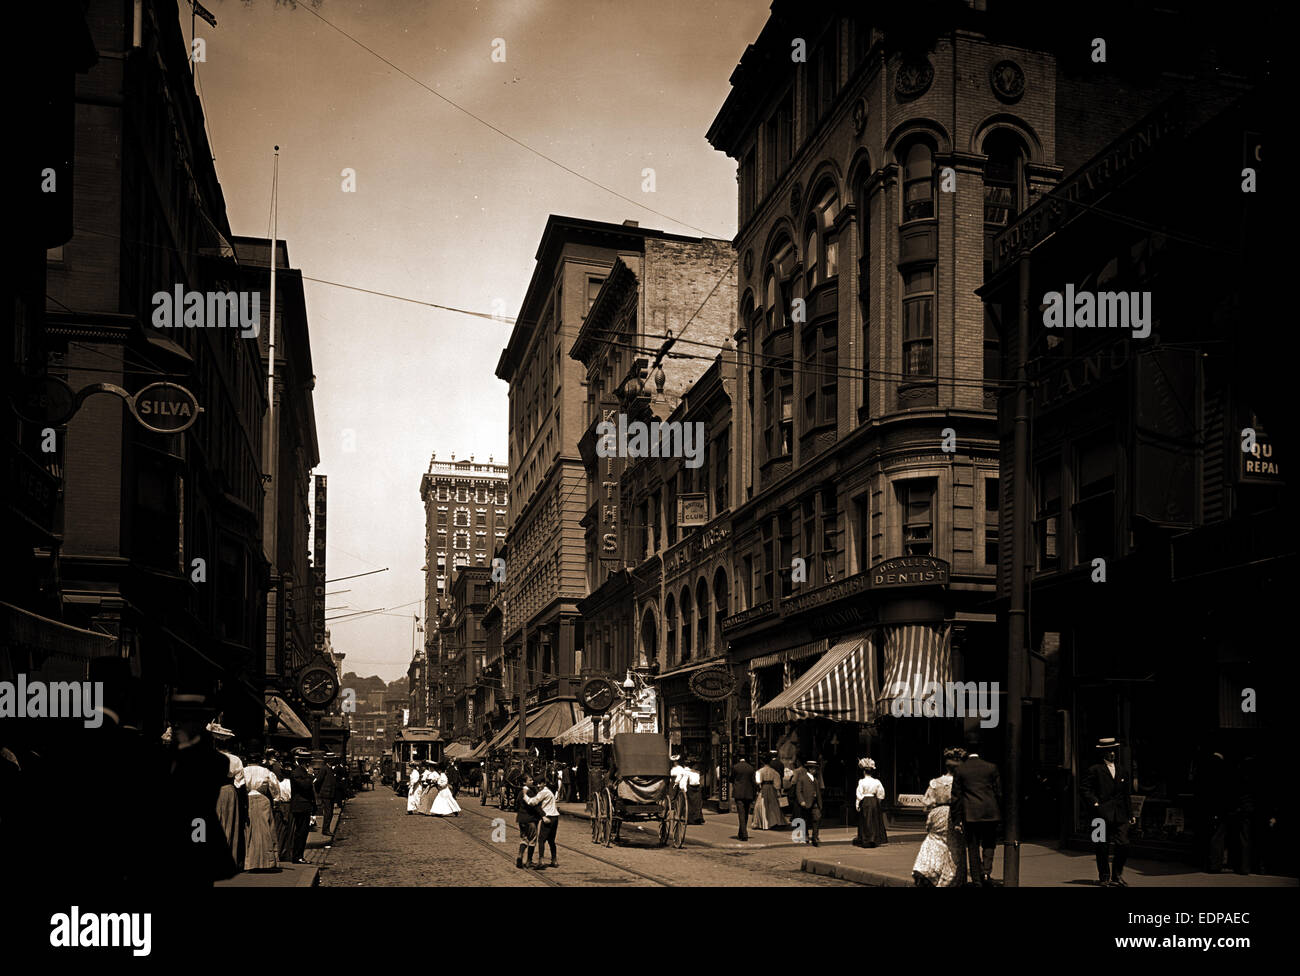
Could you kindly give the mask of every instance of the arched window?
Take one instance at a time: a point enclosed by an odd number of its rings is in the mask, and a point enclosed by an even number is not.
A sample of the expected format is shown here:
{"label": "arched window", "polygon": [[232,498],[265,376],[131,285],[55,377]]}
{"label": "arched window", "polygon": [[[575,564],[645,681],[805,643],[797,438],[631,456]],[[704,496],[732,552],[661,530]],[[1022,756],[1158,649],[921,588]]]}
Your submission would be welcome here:
{"label": "arched window", "polygon": [[721,650],[723,640],[722,633],[723,629],[722,624],[730,609],[728,577],[724,568],[719,567],[715,574],[713,582],[714,617],[714,628],[715,640]]}
{"label": "arched window", "polygon": [[692,655],[692,601],[690,588],[686,587],[681,592],[680,598],[681,612],[681,661],[684,663],[690,660]]}
{"label": "arched window", "polygon": [[806,289],[810,290],[820,283],[836,277],[838,273],[838,240],[833,226],[840,210],[839,197],[834,185],[828,181],[819,185],[818,192],[814,197],[816,201],[808,220],[805,239],[805,275]]}
{"label": "arched window", "polygon": [[647,609],[642,622],[641,635],[643,662],[646,666],[653,667],[658,664],[658,636],[653,610]]}
{"label": "arched window", "polygon": [[935,217],[933,167],[933,153],[931,147],[923,141],[917,141],[911,145],[903,156],[903,222]]}
{"label": "arched window", "polygon": [[696,587],[696,603],[697,637],[696,646],[701,657],[707,657],[711,648],[709,637],[710,622],[709,601],[709,589],[704,579],[700,577]]}
{"label": "arched window", "polygon": [[677,624],[676,607],[673,596],[669,594],[665,600],[664,618],[665,622],[664,627],[666,643],[665,651],[666,665],[671,667],[676,661],[677,635]]}

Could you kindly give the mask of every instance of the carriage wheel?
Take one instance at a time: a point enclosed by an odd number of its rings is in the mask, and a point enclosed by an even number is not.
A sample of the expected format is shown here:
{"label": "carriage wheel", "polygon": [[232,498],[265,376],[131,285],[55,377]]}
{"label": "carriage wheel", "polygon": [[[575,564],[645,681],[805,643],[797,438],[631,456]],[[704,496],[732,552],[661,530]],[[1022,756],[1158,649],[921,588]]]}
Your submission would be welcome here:
{"label": "carriage wheel", "polygon": [[686,832],[686,798],[684,792],[676,791],[670,801],[670,817],[669,832],[671,844],[674,848],[679,849],[683,846]]}
{"label": "carriage wheel", "polygon": [[601,842],[602,825],[602,799],[601,795],[598,791],[592,798],[591,832],[592,838],[592,842],[598,844]]}
{"label": "carriage wheel", "polygon": [[670,839],[670,832],[669,811],[670,803],[666,798],[660,812],[659,847],[667,846]]}
{"label": "carriage wheel", "polygon": [[605,847],[611,846],[618,830],[619,824],[615,818],[614,801],[613,794],[607,789],[605,793],[604,805],[605,815],[603,834],[602,840]]}

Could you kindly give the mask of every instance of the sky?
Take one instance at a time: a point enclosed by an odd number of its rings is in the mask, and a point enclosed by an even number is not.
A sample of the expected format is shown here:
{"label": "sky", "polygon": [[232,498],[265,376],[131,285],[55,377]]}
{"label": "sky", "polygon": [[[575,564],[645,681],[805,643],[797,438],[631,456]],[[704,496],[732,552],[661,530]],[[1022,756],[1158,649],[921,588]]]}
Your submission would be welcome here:
{"label": "sky", "polygon": [[[287,243],[290,263],[306,276],[463,309],[514,316],[523,300],[546,217],[553,213],[731,239],[736,231],[735,163],[708,145],[704,135],[729,91],[728,76],[767,20],[769,0],[503,0],[496,2],[429,0],[322,0],[310,6],[267,0],[203,0],[219,26],[196,23],[207,50],[196,79],[233,234],[269,237],[274,145],[279,145],[278,237]],[[413,614],[423,615],[423,511],[418,488],[432,454],[507,461],[507,386],[493,375],[511,325],[308,281],[305,287],[316,382],[314,400],[323,474],[330,480],[327,569],[330,580],[387,567],[387,572],[331,584],[330,614],[385,608],[385,612],[330,623],[331,639],[347,670],[392,680],[405,673],[413,648]],[[183,31],[190,38],[189,0],[177,0]],[[344,168],[355,171],[355,192],[344,192]],[[643,190],[646,168],[654,169],[654,193]]]}

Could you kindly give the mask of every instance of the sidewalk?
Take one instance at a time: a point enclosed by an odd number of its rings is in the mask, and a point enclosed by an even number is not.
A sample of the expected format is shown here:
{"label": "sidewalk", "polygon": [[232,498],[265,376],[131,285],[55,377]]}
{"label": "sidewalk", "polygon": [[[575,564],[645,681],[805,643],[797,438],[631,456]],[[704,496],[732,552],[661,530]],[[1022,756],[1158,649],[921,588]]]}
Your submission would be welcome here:
{"label": "sidewalk", "polygon": [[[318,885],[320,868],[327,856],[326,846],[334,843],[337,837],[326,837],[319,829],[309,834],[304,856],[308,864],[297,864],[281,861],[277,870],[257,872],[242,872],[229,879],[216,882],[214,887],[221,888],[266,887],[314,887]],[[336,805],[333,817],[333,826],[336,832],[341,821],[341,807]]]}
{"label": "sidewalk", "polygon": [[[912,886],[911,869],[920,846],[919,840],[898,840],[891,832],[888,846],[870,850],[851,848],[827,853],[820,850],[803,859],[802,871],[872,886]],[[1125,866],[1124,877],[1131,887],[1199,887],[1222,888],[1263,887],[1298,887],[1300,883],[1296,878],[1267,875],[1207,874],[1180,863],[1131,858]],[[1059,850],[1050,845],[1027,843],[1021,846],[1020,883],[1022,887],[1069,886],[1095,887],[1097,875],[1095,857],[1089,852]],[[1001,884],[1003,849],[1000,844],[995,855],[994,880]]]}
{"label": "sidewalk", "polygon": [[[749,842],[742,842],[737,839],[738,825],[736,812],[722,814],[705,810],[703,825],[687,825],[685,845],[731,850],[757,850],[777,848],[811,848],[805,843],[795,843],[789,828],[769,831],[749,830]],[[845,845],[849,847],[856,834],[856,827],[829,826],[824,824],[819,834],[821,847]],[[915,840],[917,848],[924,835],[924,830],[889,825],[890,837],[902,840]],[[562,815],[589,821],[590,815],[584,803],[557,803]]]}

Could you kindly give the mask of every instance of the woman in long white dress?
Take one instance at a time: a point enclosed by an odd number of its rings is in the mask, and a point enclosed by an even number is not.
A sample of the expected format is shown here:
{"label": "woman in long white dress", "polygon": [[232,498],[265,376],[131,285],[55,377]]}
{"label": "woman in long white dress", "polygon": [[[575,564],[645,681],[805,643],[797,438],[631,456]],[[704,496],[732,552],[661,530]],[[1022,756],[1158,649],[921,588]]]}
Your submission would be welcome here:
{"label": "woman in long white dress", "polygon": [[431,807],[431,815],[438,816],[460,815],[461,809],[452,793],[447,775],[443,772],[438,772],[435,784],[436,794]]}
{"label": "woman in long white dress", "polygon": [[965,851],[960,834],[953,828],[950,816],[952,796],[953,769],[960,761],[961,750],[948,749],[944,753],[945,773],[929,782],[923,801],[927,810],[926,835],[913,866],[913,876],[917,886],[953,887],[957,882],[958,868]]}
{"label": "woman in long white dress", "polygon": [[419,804],[420,794],[420,773],[416,766],[412,765],[409,776],[407,802],[407,814],[413,814],[417,812]]}
{"label": "woman in long white dress", "polygon": [[426,763],[421,776],[421,789],[417,812],[427,815],[431,813],[434,797],[437,791],[437,776],[430,763]]}

